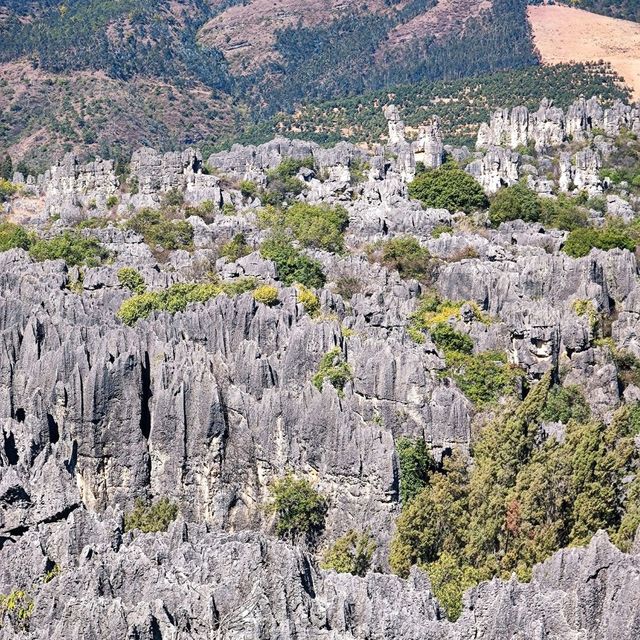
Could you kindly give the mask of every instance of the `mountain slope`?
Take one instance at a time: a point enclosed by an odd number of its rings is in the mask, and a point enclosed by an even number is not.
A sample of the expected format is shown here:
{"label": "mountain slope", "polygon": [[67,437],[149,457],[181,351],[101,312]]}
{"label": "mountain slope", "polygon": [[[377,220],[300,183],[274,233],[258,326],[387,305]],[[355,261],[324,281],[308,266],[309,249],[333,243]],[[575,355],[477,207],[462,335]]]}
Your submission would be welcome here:
{"label": "mountain slope", "polygon": [[553,64],[575,61],[586,62],[603,60],[611,64],[633,90],[636,98],[640,97],[640,25],[634,22],[602,16],[579,9],[556,5],[529,6],[528,13],[533,31],[534,41],[544,63]]}

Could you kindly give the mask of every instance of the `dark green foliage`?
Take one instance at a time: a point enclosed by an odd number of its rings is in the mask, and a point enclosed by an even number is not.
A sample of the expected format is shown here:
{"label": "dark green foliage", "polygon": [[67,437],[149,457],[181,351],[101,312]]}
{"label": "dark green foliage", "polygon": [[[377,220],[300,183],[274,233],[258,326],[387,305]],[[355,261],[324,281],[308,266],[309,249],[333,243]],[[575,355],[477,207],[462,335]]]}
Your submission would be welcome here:
{"label": "dark green foliage", "polygon": [[388,102],[391,92],[405,122],[409,126],[416,127],[423,122],[425,111],[440,116],[450,144],[473,144],[478,125],[489,120],[496,108],[510,108],[523,104],[534,110],[538,108],[541,95],[551,97],[558,106],[565,108],[581,95],[589,96],[598,95],[608,104],[617,99],[627,100],[629,95],[611,68],[603,64],[588,63],[530,67],[471,78],[456,75],[440,81],[414,81],[391,88],[326,102],[303,104],[296,114],[280,113],[263,123],[249,127],[239,138],[245,143],[266,142],[284,130],[288,135],[311,140],[324,144],[335,143],[344,138],[343,131],[350,131],[346,136],[350,141],[376,143],[387,131],[386,121],[379,106]]}
{"label": "dark green foliage", "polygon": [[428,483],[429,474],[434,469],[434,462],[427,448],[423,438],[412,439],[401,436],[396,443],[396,449],[398,457],[400,474],[400,500],[404,508]]}
{"label": "dark green foliage", "polygon": [[18,191],[17,186],[12,183],[8,180],[6,180],[0,177],[0,204],[6,201]]}
{"label": "dark green foliage", "polygon": [[266,259],[272,260],[276,266],[278,277],[285,285],[289,286],[297,282],[311,288],[321,288],[325,281],[325,275],[319,262],[305,255],[295,247],[287,237],[279,233],[275,233],[260,246],[261,255]]}
{"label": "dark green foliage", "polygon": [[251,199],[255,198],[258,194],[258,189],[256,184],[251,181],[245,180],[240,183],[240,191],[242,196],[246,198],[251,198]]}
{"label": "dark green foliage", "polygon": [[[531,567],[564,546],[585,544],[600,529],[606,529],[623,549],[628,549],[640,519],[640,482],[636,474],[640,455],[633,442],[638,427],[635,407],[624,407],[617,412],[609,425],[597,421],[579,422],[587,413],[574,410],[582,401],[559,402],[558,391],[549,396],[550,378],[548,373],[517,408],[510,407],[482,430],[472,446],[474,465],[468,468],[456,454],[445,462],[442,469],[431,469],[426,485],[404,509],[397,523],[397,532],[391,546],[390,563],[396,572],[406,576],[412,564],[421,564],[429,574],[436,593],[453,619],[459,614],[461,593],[466,587],[496,575],[508,578],[513,571],[521,580],[530,578]],[[540,429],[546,415],[559,413],[569,417],[564,444],[541,436]]]}
{"label": "dark green foliage", "polygon": [[442,322],[437,324],[430,329],[431,338],[436,346],[446,352],[457,352],[463,354],[471,354],[473,351],[473,341],[469,336],[454,329],[449,323]]}
{"label": "dark green foliage", "polygon": [[182,249],[189,250],[193,248],[193,229],[187,221],[181,220],[177,221],[169,220],[160,211],[151,209],[144,209],[133,216],[127,223],[127,227],[143,236],[145,242],[152,250],[173,250]]}
{"label": "dark green foliage", "polygon": [[572,419],[581,422],[586,422],[591,417],[591,411],[579,387],[575,386],[562,387],[554,386],[549,391],[545,407],[541,415],[541,419],[545,421],[567,423]]}
{"label": "dark green foliage", "polygon": [[640,21],[640,0],[573,0],[573,3],[580,8],[600,14],[617,18],[635,21]]}
{"label": "dark green foliage", "polygon": [[13,164],[11,156],[6,153],[0,160],[0,178],[7,181],[11,181],[13,178]]}
{"label": "dark green foliage", "polygon": [[[563,230],[570,231],[587,226],[588,222],[588,216],[585,210],[576,199],[561,194],[556,198],[546,198],[540,199],[542,209],[540,219],[545,225]],[[591,206],[591,201],[587,204]]]}
{"label": "dark green foliage", "polygon": [[323,529],[327,506],[326,500],[318,493],[306,479],[299,479],[287,474],[284,478],[274,481],[269,490],[274,501],[269,509],[277,515],[276,531],[279,536],[291,539],[295,541],[301,539],[311,542],[318,533]]}
{"label": "dark green foliage", "polygon": [[295,237],[303,246],[322,249],[338,253],[344,249],[344,243],[343,234],[349,222],[349,218],[345,209],[340,206],[332,206],[324,204],[315,205],[299,202],[287,208],[284,212],[284,224],[292,230]]}
{"label": "dark green foliage", "polygon": [[571,231],[562,249],[566,253],[570,256],[577,258],[586,256],[594,248],[600,249],[606,251],[615,248],[627,249],[633,251],[636,246],[636,241],[632,234],[625,228],[616,224],[610,224],[602,228],[586,227],[577,228]]}
{"label": "dark green foliage", "polygon": [[74,231],[64,231],[63,233],[50,239],[37,239],[29,248],[30,255],[38,261],[62,259],[70,266],[84,265],[90,267],[95,267],[108,258],[109,253],[95,238],[85,237]]}
{"label": "dark green foliage", "polygon": [[32,236],[22,227],[16,224],[6,222],[2,222],[0,225],[0,252],[9,250],[15,248],[20,248],[26,250],[28,250],[33,241]]}
{"label": "dark green foliage", "polygon": [[506,357],[503,353],[490,351],[474,354],[450,351],[445,354],[447,366],[445,374],[451,376],[464,394],[476,405],[482,407],[493,403],[502,397],[512,395],[518,390],[519,384],[523,377],[523,371],[514,366],[507,363]]}
{"label": "dark green foliage", "polygon": [[377,545],[369,533],[359,534],[351,530],[335,542],[324,554],[321,567],[326,570],[333,570],[339,573],[348,573],[359,576],[364,577],[371,567],[371,561]]}
{"label": "dark green foliage", "polygon": [[237,233],[231,240],[222,245],[220,252],[221,257],[225,257],[231,261],[235,261],[244,256],[249,254],[252,250],[250,246],[247,244],[245,235],[242,233]]}
{"label": "dark green foliage", "polygon": [[145,292],[146,288],[144,279],[136,269],[131,267],[123,267],[117,272],[118,279],[121,285],[136,294],[141,294]]}
{"label": "dark green foliage", "polygon": [[495,196],[492,201],[489,210],[489,218],[492,224],[496,226],[500,223],[519,219],[528,222],[538,222],[542,212],[542,207],[539,198],[536,193],[527,187],[525,183],[521,182],[512,186],[501,189]]}
{"label": "dark green foliage", "polygon": [[422,246],[415,236],[400,236],[387,241],[377,243],[367,249],[369,259],[380,263],[392,270],[397,270],[401,277],[408,279],[416,279],[430,285],[436,276],[437,264],[431,257],[427,248]]}
{"label": "dark green foliage", "polygon": [[341,349],[337,346],[322,356],[318,369],[312,379],[312,383],[320,392],[326,379],[337,391],[339,395],[342,395],[346,383],[354,377],[350,367],[347,363]]}
{"label": "dark green foliage", "polygon": [[434,208],[444,208],[453,212],[460,211],[469,212],[484,208],[488,205],[488,201],[480,184],[471,176],[457,166],[454,162],[448,161],[442,167],[418,175],[409,186],[409,194],[414,198],[420,200],[425,207]]}
{"label": "dark green foliage", "polygon": [[152,504],[147,504],[143,501],[139,499],[136,501],[134,510],[125,515],[125,531],[132,531],[136,529],[144,533],[161,532],[167,531],[168,527],[176,518],[178,514],[178,505],[172,502],[167,498],[163,498]]}

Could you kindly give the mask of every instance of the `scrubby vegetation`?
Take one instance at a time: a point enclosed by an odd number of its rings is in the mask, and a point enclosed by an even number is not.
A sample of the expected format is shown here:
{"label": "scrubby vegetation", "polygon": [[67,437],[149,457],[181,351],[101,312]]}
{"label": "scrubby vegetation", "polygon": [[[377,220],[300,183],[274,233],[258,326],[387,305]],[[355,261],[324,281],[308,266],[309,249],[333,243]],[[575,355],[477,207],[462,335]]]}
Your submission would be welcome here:
{"label": "scrubby vegetation", "polygon": [[223,293],[230,295],[237,295],[255,289],[257,283],[251,278],[244,278],[233,281],[223,282],[175,284],[164,290],[146,292],[134,296],[123,302],[116,315],[125,325],[132,326],[139,320],[146,318],[154,311],[165,311],[172,313],[184,311],[189,304],[198,302],[203,303],[214,298]]}
{"label": "scrubby vegetation", "polygon": [[338,346],[323,355],[318,368],[312,379],[314,385],[320,392],[326,379],[337,391],[339,395],[343,393],[346,383],[352,379],[353,375],[351,368],[347,363],[341,349]]}
{"label": "scrubby vegetation", "polygon": [[161,532],[167,531],[168,527],[176,518],[178,514],[178,505],[167,498],[162,498],[156,502],[148,504],[138,498],[135,504],[135,508],[129,513],[125,514],[125,531],[129,531],[138,530],[144,533]]}
{"label": "scrubby vegetation", "polygon": [[325,498],[317,491],[313,487],[308,480],[296,478],[290,474],[282,478],[274,481],[270,487],[270,491],[273,502],[269,507],[270,511],[276,514],[276,531],[279,536],[297,541],[313,542],[314,538],[323,530],[327,506]]}
{"label": "scrubby vegetation", "polygon": [[128,220],[126,227],[142,235],[146,244],[153,250],[175,250],[180,249],[189,250],[193,249],[193,228],[186,220],[169,220],[160,210],[144,209],[137,213]]}
{"label": "scrubby vegetation", "polygon": [[637,243],[637,232],[618,223],[611,222],[602,228],[588,227],[577,228],[571,231],[563,247],[563,251],[569,255],[576,258],[586,256],[594,248],[606,251],[616,248],[634,250]]}
{"label": "scrubby vegetation", "polygon": [[260,250],[262,257],[273,261],[277,270],[278,277],[287,287],[295,283],[299,283],[310,288],[321,288],[325,282],[325,276],[320,263],[316,260],[309,257],[296,248],[288,237],[282,233],[276,231],[261,245]]}
{"label": "scrubby vegetation", "polygon": [[313,317],[319,313],[320,309],[320,302],[315,293],[303,285],[299,284],[297,286],[297,297],[299,302],[303,304],[306,313]]}
{"label": "scrubby vegetation", "polygon": [[0,594],[0,629],[2,628],[4,620],[8,618],[16,629],[24,631],[28,631],[31,617],[34,609],[35,603],[32,597],[24,589],[13,589],[8,595]]}
{"label": "scrubby vegetation", "polygon": [[[404,506],[392,544],[390,562],[395,571],[405,576],[411,564],[421,564],[431,576],[435,592],[453,619],[460,613],[460,595],[468,586],[496,575],[507,578],[513,571],[522,579],[528,579],[533,565],[564,546],[585,544],[598,529],[606,529],[623,549],[629,548],[635,528],[640,522],[638,475],[626,492],[622,487],[639,462],[639,452],[632,442],[638,430],[631,407],[622,407],[609,425],[590,418],[573,392],[550,391],[550,374],[546,374],[518,407],[510,406],[480,433],[472,448],[474,464],[470,468],[458,454],[445,458],[441,466],[430,471],[425,488]],[[542,437],[540,424],[551,415],[568,419],[565,441]]]}
{"label": "scrubby vegetation", "polygon": [[144,293],[146,289],[146,285],[144,279],[136,269],[131,267],[124,267],[119,270],[117,274],[120,284],[132,292],[139,295]]}
{"label": "scrubby vegetation", "polygon": [[470,175],[460,168],[452,161],[448,161],[438,169],[426,171],[416,176],[409,186],[409,193],[411,197],[421,201],[424,206],[430,208],[443,208],[452,211],[463,211],[467,213],[484,208],[488,205],[487,198],[480,184]]}
{"label": "scrubby vegetation", "polygon": [[252,250],[248,244],[245,235],[242,233],[236,233],[232,239],[222,245],[220,252],[221,257],[224,257],[231,261],[236,261],[242,257],[248,255]]}
{"label": "scrubby vegetation", "polygon": [[82,265],[90,267],[97,266],[109,257],[108,251],[94,238],[83,236],[76,232],[67,230],[61,234],[48,239],[37,239],[30,246],[29,251],[31,256],[38,261],[62,259],[70,266],[77,266]]}
{"label": "scrubby vegetation", "polygon": [[529,188],[523,182],[501,189],[496,195],[491,203],[489,210],[489,218],[492,224],[497,225],[503,222],[519,219],[528,222],[535,222],[539,221],[542,213],[542,207],[539,196]]}
{"label": "scrubby vegetation", "polygon": [[28,250],[33,242],[33,236],[22,227],[16,224],[8,222],[2,222],[0,225],[0,253],[11,249],[18,248]]}
{"label": "scrubby vegetation", "polygon": [[276,287],[269,285],[263,285],[258,287],[254,290],[253,295],[254,299],[258,302],[264,304],[268,306],[272,306],[278,302],[278,290]]}
{"label": "scrubby vegetation", "polygon": [[406,504],[416,496],[428,483],[429,475],[434,467],[434,462],[423,438],[414,439],[405,437],[397,439],[396,446],[400,471],[400,500],[402,504]]}
{"label": "scrubby vegetation", "polygon": [[398,271],[401,277],[408,279],[416,279],[430,285],[435,279],[437,272],[437,263],[432,258],[427,248],[422,246],[415,236],[402,236],[385,241],[380,241],[367,248],[367,255],[370,260],[381,263],[389,269]]}
{"label": "scrubby vegetation", "polygon": [[321,565],[324,570],[333,570],[339,573],[348,573],[359,576],[364,577],[371,567],[372,558],[377,546],[375,541],[369,533],[359,534],[351,529],[325,551]]}

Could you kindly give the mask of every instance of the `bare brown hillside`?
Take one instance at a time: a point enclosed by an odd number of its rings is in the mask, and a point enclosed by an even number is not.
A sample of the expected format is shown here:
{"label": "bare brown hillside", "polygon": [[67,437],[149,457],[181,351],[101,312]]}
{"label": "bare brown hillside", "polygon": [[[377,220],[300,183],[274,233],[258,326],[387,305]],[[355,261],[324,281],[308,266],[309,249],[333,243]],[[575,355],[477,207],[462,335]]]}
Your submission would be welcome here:
{"label": "bare brown hillside", "polygon": [[533,30],[534,42],[541,55],[544,64],[566,63],[574,61],[583,62],[603,60],[607,62],[621,75],[632,90],[635,98],[640,98],[640,24],[634,22],[606,17],[578,9],[556,5],[542,5],[528,7],[528,15]]}

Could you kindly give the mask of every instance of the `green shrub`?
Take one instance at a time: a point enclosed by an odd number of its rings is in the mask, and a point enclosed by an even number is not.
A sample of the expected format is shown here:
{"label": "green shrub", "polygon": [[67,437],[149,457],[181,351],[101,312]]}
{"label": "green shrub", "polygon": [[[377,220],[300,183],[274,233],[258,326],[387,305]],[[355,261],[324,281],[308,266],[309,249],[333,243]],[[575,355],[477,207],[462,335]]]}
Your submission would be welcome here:
{"label": "green shrub", "polygon": [[17,185],[14,184],[8,180],[0,178],[0,203],[4,202],[17,193],[18,189]]}
{"label": "green shrub", "polygon": [[367,173],[371,168],[369,163],[359,158],[352,158],[349,168],[350,172],[352,186],[355,186],[366,181],[367,177]]}
{"label": "green shrub", "polygon": [[339,573],[348,573],[362,577],[366,575],[371,566],[371,561],[377,545],[369,533],[359,534],[351,530],[335,542],[324,554],[321,567],[326,570],[333,570]]}
{"label": "green shrub", "polygon": [[448,619],[453,622],[458,619],[462,611],[462,598],[465,591],[480,582],[478,572],[474,567],[462,565],[456,557],[452,554],[445,552],[435,561],[424,566],[429,578],[433,592],[439,603],[444,609]]}
{"label": "green shrub", "polygon": [[436,239],[440,237],[441,235],[446,234],[451,234],[452,230],[451,226],[445,224],[442,224],[435,226],[431,233],[432,238]]}
{"label": "green shrub", "polygon": [[284,221],[286,226],[292,230],[295,237],[303,246],[317,248],[340,253],[344,248],[343,234],[349,223],[349,218],[345,208],[338,206],[330,206],[325,204],[315,205],[299,202],[287,208],[284,213]]}
{"label": "green shrub", "polygon": [[407,279],[416,279],[428,284],[434,280],[436,272],[436,262],[432,260],[431,256],[427,248],[422,246],[414,236],[402,236],[383,242],[379,242],[367,249],[369,259],[380,263],[389,269],[398,271],[401,277]]}
{"label": "green shrub", "polygon": [[636,242],[629,230],[622,226],[615,224],[609,224],[602,228],[595,228],[591,227],[577,228],[570,232],[562,249],[568,255],[575,258],[583,257],[588,255],[591,249],[595,248],[607,251],[615,248],[626,249],[633,251],[636,246]]}
{"label": "green shrub", "polygon": [[273,482],[270,488],[273,503],[269,509],[277,515],[276,531],[279,536],[289,538],[295,541],[301,537],[310,542],[323,529],[327,508],[326,500],[316,491],[306,479],[298,479],[290,475]]}
{"label": "green shrub", "polygon": [[258,302],[266,305],[271,306],[278,302],[278,290],[276,287],[268,285],[263,285],[258,287],[254,290],[253,295],[254,299]]}
{"label": "green shrub", "polygon": [[287,287],[297,282],[309,288],[321,288],[325,282],[325,276],[321,265],[318,261],[308,257],[295,248],[289,239],[279,233],[275,233],[262,243],[260,251],[263,258],[273,261],[277,270],[278,277]]}
{"label": "green shrub", "polygon": [[103,229],[109,227],[109,221],[105,218],[95,217],[91,217],[80,221],[75,225],[76,230],[97,229]]}
{"label": "green shrub", "polygon": [[481,407],[486,406],[495,402],[504,396],[512,395],[516,392],[523,377],[523,372],[518,368],[507,363],[506,357],[503,353],[490,351],[476,354],[472,354],[450,351],[445,354],[447,367],[445,374],[451,376],[456,382],[461,391],[475,404]]}
{"label": "green shrub", "polygon": [[106,204],[107,208],[111,209],[116,207],[118,205],[119,201],[118,197],[114,195],[107,197]]}
{"label": "green shrub", "polygon": [[181,207],[184,203],[184,195],[181,191],[176,188],[172,188],[163,195],[162,202],[162,207]]}
{"label": "green shrub", "polygon": [[9,619],[14,627],[23,631],[28,631],[31,617],[35,606],[34,600],[25,590],[19,589],[13,589],[8,595],[0,594],[0,629],[5,618]]}
{"label": "green shrub", "polygon": [[139,530],[144,533],[161,532],[165,532],[178,515],[178,505],[165,498],[161,498],[160,500],[150,505],[146,504],[140,499],[136,500],[135,507],[132,512],[125,515],[125,531]]}
{"label": "green shrub", "polygon": [[235,216],[237,213],[236,207],[231,203],[225,203],[222,207],[222,211],[223,215],[228,216]]}
{"label": "green shrub", "polygon": [[219,284],[215,283],[195,284],[197,283],[175,284],[165,290],[149,292],[136,295],[123,302],[116,315],[125,325],[132,326],[139,320],[147,317],[154,311],[167,311],[171,313],[184,311],[188,304],[208,301],[223,293],[230,295],[237,295],[255,289],[255,282],[251,277]]}
{"label": "green shrub", "polygon": [[314,169],[314,161],[312,157],[308,157],[300,160],[289,158],[283,159],[279,166],[275,169],[269,172],[269,176],[285,179],[295,177],[300,169],[304,167],[311,169]]}
{"label": "green shrub", "polygon": [[467,213],[475,210],[487,208],[488,201],[480,184],[471,176],[461,169],[453,161],[449,161],[437,169],[427,171],[418,175],[409,186],[409,193],[411,197],[421,201],[425,207],[434,208],[443,208],[452,211],[463,211]]}
{"label": "green shrub", "polygon": [[433,326],[430,330],[431,337],[435,345],[446,352],[457,352],[470,355],[473,351],[473,341],[469,336],[454,329],[449,323],[441,322]]}
{"label": "green shrub", "polygon": [[492,224],[496,226],[504,222],[520,219],[526,222],[535,222],[539,221],[542,211],[542,206],[538,195],[521,182],[514,185],[504,188],[497,192],[492,201],[489,210],[489,218]]}
{"label": "green shrub", "polygon": [[233,262],[237,261],[238,259],[251,253],[252,249],[247,243],[244,233],[237,233],[231,240],[222,245],[220,252],[221,257],[224,257]]}
{"label": "green shrub", "polygon": [[172,221],[168,219],[159,211],[151,209],[144,209],[137,213],[127,222],[126,227],[142,235],[146,244],[154,250],[161,248],[165,250],[175,250],[180,249],[189,250],[193,249],[193,229],[187,221]]}
{"label": "green shrub", "polygon": [[320,302],[317,296],[310,290],[303,285],[299,284],[296,286],[298,294],[297,297],[299,302],[303,304],[306,313],[313,317],[317,315],[320,310]]}
{"label": "green shrub", "polygon": [[361,293],[363,288],[362,283],[359,279],[353,276],[341,276],[336,280],[335,285],[336,293],[349,302],[356,294]]}
{"label": "green shrub", "polygon": [[247,180],[243,180],[240,184],[240,191],[242,196],[246,198],[250,198],[252,199],[258,196],[258,190],[257,186],[254,182]]}
{"label": "green shrub", "polygon": [[145,281],[137,269],[130,267],[124,267],[119,270],[117,274],[119,282],[122,286],[137,294],[141,294],[145,292],[146,288]]}
{"label": "green shrub", "polygon": [[108,258],[109,252],[94,238],[86,238],[73,231],[65,231],[61,234],[50,239],[38,239],[29,248],[30,255],[37,261],[63,259],[70,266],[84,265],[90,267],[95,267]]}
{"label": "green shrub", "polygon": [[335,347],[325,354],[321,359],[318,370],[312,379],[312,382],[317,389],[321,391],[325,380],[328,380],[331,385],[337,390],[339,395],[343,393],[346,383],[352,379],[353,375],[350,367],[345,360],[343,353],[339,347]]}
{"label": "green shrub", "polygon": [[571,419],[581,422],[586,422],[591,417],[591,412],[582,392],[578,386],[571,386],[565,387],[553,386],[548,393],[545,406],[541,414],[541,419],[545,421],[554,422],[560,422],[566,425]]}
{"label": "green shrub", "polygon": [[575,199],[569,197],[561,193],[557,198],[547,198],[541,199],[542,212],[541,215],[541,220],[545,225],[568,231],[588,226],[588,217],[587,213],[583,208],[579,206]]}
{"label": "green shrub", "polygon": [[11,249],[18,248],[28,250],[35,239],[22,227],[16,224],[6,222],[2,222],[0,225],[0,253]]}
{"label": "green shrub", "polygon": [[396,443],[396,449],[398,457],[400,474],[400,500],[403,507],[423,489],[428,484],[429,476],[434,467],[434,462],[427,448],[423,438],[413,439],[401,436]]}

